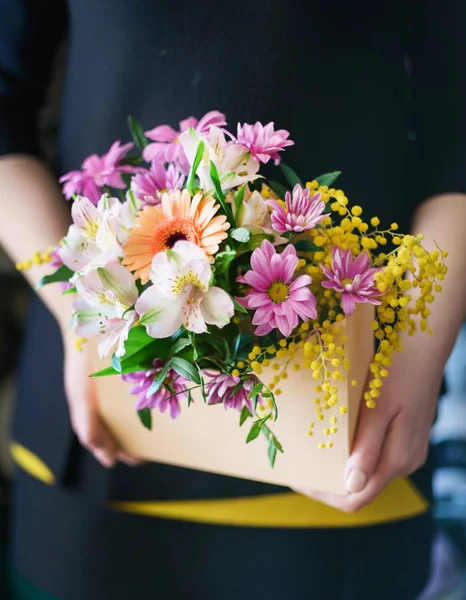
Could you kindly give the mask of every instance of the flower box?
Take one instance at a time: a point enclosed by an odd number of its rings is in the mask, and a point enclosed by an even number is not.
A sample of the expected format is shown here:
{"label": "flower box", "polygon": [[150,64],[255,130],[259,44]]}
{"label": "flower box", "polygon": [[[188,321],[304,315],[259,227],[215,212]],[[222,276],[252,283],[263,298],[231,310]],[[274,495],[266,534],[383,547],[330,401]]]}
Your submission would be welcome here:
{"label": "flower box", "polygon": [[[207,406],[198,394],[193,392],[194,401],[189,408],[182,406],[181,415],[174,421],[168,413],[162,414],[153,410],[152,431],[144,429],[134,408],[135,400],[130,394],[131,386],[117,377],[99,377],[96,381],[101,412],[107,424],[117,437],[123,449],[139,457],[153,461],[297,488],[305,487],[328,492],[345,493],[343,473],[353,439],[369,363],[373,355],[373,332],[370,325],[374,312],[372,305],[361,304],[352,316],[340,323],[340,335],[347,335],[346,351],[351,364],[350,374],[346,382],[338,382],[340,405],[348,405],[348,413],[343,416],[335,406],[338,420],[338,432],[332,438],[333,448],[319,449],[318,442],[326,439],[322,432],[326,422],[316,419],[314,399],[315,381],[309,368],[291,372],[288,378],[280,383],[282,393],[277,399],[279,418],[271,427],[286,451],[277,455],[275,466],[271,467],[267,458],[267,442],[262,435],[247,445],[245,442],[249,425],[238,427],[239,413],[234,410],[225,410],[222,404]],[[272,379],[273,373],[267,366],[259,377],[266,382]],[[308,436],[309,422],[314,422],[314,435]],[[99,360],[95,369],[103,368]],[[350,385],[352,380],[358,381],[356,386]]]}

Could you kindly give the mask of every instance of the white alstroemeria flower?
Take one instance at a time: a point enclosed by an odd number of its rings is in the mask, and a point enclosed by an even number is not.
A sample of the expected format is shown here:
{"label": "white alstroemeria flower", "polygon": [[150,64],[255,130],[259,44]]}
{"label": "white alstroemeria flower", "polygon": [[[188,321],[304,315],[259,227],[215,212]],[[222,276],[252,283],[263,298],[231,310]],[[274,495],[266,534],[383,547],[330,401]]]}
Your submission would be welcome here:
{"label": "white alstroemeria flower", "polygon": [[165,338],[174,334],[182,325],[187,329],[196,333],[206,332],[208,324],[221,328],[228,324],[234,313],[234,306],[229,294],[217,287],[209,287],[212,269],[204,253],[198,246],[186,241],[180,241],[175,244],[172,250],[157,254],[153,259],[151,275],[152,286],[144,292],[136,303],[136,310],[140,317],[140,323],[145,325],[148,334],[155,338]]}
{"label": "white alstroemeria flower", "polygon": [[227,190],[252,181],[258,178],[259,163],[252,158],[251,152],[233,141],[227,141],[224,132],[216,126],[211,126],[207,136],[201,135],[191,128],[179,136],[179,141],[182,145],[189,162],[192,166],[200,142],[204,141],[204,151],[202,159],[196,173],[200,180],[200,187],[206,192],[213,190],[214,186],[210,174],[210,161],[214,162],[218,171],[222,190]]}
{"label": "white alstroemeria flower", "polygon": [[123,245],[126,243],[129,233],[136,226],[138,213],[142,207],[142,202],[137,197],[134,192],[130,190],[126,195],[126,201],[121,204],[120,209],[119,220],[118,235],[117,235],[119,242]]}
{"label": "white alstroemeria flower", "polygon": [[[78,196],[72,206],[72,213],[73,225],[71,225],[60,249],[60,257],[64,264],[74,271],[80,274],[85,274],[96,268],[105,266],[108,262],[123,257],[123,249],[119,237],[121,204],[117,198],[110,198],[104,194],[95,207],[88,198]],[[76,280],[76,275],[72,281]]]}
{"label": "white alstroemeria flower", "polygon": [[138,298],[138,291],[131,273],[118,262],[107,264],[104,268],[98,268],[76,279],[76,287],[79,297],[75,303],[76,311],[74,315],[75,328],[78,335],[84,338],[99,337],[99,353],[102,359],[117,345],[116,355],[121,357],[124,353],[124,344],[128,337],[129,332],[137,317],[136,310],[132,309]]}
{"label": "white alstroemeria flower", "polygon": [[264,197],[257,191],[250,192],[248,188],[245,188],[244,197],[238,216],[237,217],[234,202],[232,202],[233,211],[237,220],[238,227],[243,227],[248,229],[254,235],[261,236],[262,234],[275,245],[287,243],[287,239],[280,236],[273,230],[272,226],[271,211]]}

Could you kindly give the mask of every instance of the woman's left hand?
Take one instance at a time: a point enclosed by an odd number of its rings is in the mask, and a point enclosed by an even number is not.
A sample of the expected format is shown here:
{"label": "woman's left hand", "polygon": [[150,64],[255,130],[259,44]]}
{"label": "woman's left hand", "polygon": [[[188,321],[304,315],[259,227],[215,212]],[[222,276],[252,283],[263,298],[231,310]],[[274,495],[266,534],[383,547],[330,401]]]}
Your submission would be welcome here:
{"label": "woman's left hand", "polygon": [[345,512],[353,513],[371,502],[385,487],[394,478],[411,474],[423,465],[427,456],[431,428],[435,415],[437,399],[442,377],[443,365],[422,363],[422,352],[407,352],[396,356],[390,375],[385,381],[375,409],[367,408],[363,399],[359,422],[351,455],[348,459],[344,474],[346,487],[349,493],[345,496],[301,489],[297,491]]}

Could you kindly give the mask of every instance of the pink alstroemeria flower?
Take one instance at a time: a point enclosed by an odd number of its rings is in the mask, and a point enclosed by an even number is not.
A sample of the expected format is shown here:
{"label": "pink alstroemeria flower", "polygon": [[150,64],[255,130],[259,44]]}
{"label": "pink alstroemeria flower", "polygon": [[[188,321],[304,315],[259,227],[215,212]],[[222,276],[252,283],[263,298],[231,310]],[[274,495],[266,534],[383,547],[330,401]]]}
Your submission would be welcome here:
{"label": "pink alstroemeria flower", "polygon": [[183,148],[178,139],[181,134],[191,128],[201,135],[207,135],[212,125],[219,127],[223,127],[227,124],[225,115],[217,111],[210,111],[198,121],[195,117],[189,117],[183,120],[179,124],[179,132],[168,125],[162,125],[145,132],[145,135],[156,143],[148,144],[143,153],[144,160],[147,162],[155,161],[163,163],[172,162],[187,176],[190,166]]}
{"label": "pink alstroemeria flower", "polygon": [[[207,402],[209,405],[223,403],[225,409],[231,408],[240,411],[246,406],[251,414],[253,414],[253,409],[252,402],[249,395],[253,388],[258,383],[258,379],[254,376],[248,377],[247,379],[241,380],[240,377],[222,373],[205,371],[205,374],[211,378],[206,387]],[[262,398],[259,394],[258,399],[259,404],[264,403]],[[233,393],[240,382],[242,386]]]}
{"label": "pink alstroemeria flower", "polygon": [[237,143],[250,150],[255,160],[266,163],[273,158],[276,166],[281,162],[281,158],[278,152],[282,151],[289,146],[294,145],[294,142],[288,139],[290,133],[286,130],[274,130],[274,123],[271,122],[264,126],[258,121],[254,125],[248,124],[238,124],[237,137]]}
{"label": "pink alstroemeria flower", "polygon": [[108,152],[101,156],[94,154],[85,159],[82,165],[82,170],[72,171],[64,175],[59,179],[60,183],[66,183],[63,187],[63,193],[68,200],[78,194],[86,197],[96,206],[102,194],[102,188],[105,186],[118,189],[124,189],[126,186],[121,176],[122,173],[135,173],[140,169],[127,165],[120,165],[119,163],[133,146],[132,142],[123,145],[118,141],[113,144]]}
{"label": "pink alstroemeria flower", "polygon": [[153,162],[149,170],[142,171],[134,176],[131,183],[131,189],[139,200],[146,205],[156,205],[160,204],[163,193],[182,189],[185,178],[172,162],[166,169],[162,162]]}
{"label": "pink alstroemeria flower", "polygon": [[[155,394],[149,395],[149,390],[156,376],[163,368],[165,363],[160,359],[156,359],[153,363],[153,367],[149,370],[125,374],[121,376],[122,380],[126,382],[135,384],[130,393],[137,396],[136,410],[140,410],[145,408],[152,409],[157,409],[163,414],[168,408],[171,416],[174,420],[180,415],[180,400],[185,400],[187,397],[187,390],[190,385],[189,381],[176,373],[173,368],[168,370],[164,383]],[[171,390],[167,387],[170,386]]]}
{"label": "pink alstroemeria flower", "polygon": [[272,218],[272,225],[274,230],[280,233],[291,232],[299,233],[313,228],[327,217],[329,213],[323,214],[326,205],[321,199],[321,194],[317,193],[310,197],[311,190],[308,188],[303,189],[298,183],[294,188],[292,194],[287,191],[285,198],[286,210],[275,200],[268,201],[268,204],[273,207]]}
{"label": "pink alstroemeria flower", "polygon": [[294,274],[299,261],[295,248],[289,244],[281,254],[277,254],[275,248],[268,240],[264,240],[259,248],[252,253],[251,260],[252,269],[246,272],[244,276],[238,277],[236,281],[247,285],[251,287],[246,296],[236,300],[245,308],[256,311],[253,318],[252,323],[258,326],[255,332],[257,336],[262,336],[277,328],[285,336],[289,336],[298,323],[300,318],[304,321],[317,318],[316,299],[308,287],[312,282],[310,275],[302,275],[293,280]]}
{"label": "pink alstroemeria flower", "polygon": [[377,268],[371,268],[368,254],[365,251],[354,260],[350,249],[343,250],[338,246],[334,246],[332,250],[332,266],[331,270],[323,265],[321,267],[328,281],[322,281],[322,286],[327,289],[332,289],[342,294],[341,298],[342,308],[346,316],[350,316],[354,311],[357,303],[370,303],[374,305],[380,305],[381,303],[377,298],[383,294],[376,287],[374,276],[379,269]]}

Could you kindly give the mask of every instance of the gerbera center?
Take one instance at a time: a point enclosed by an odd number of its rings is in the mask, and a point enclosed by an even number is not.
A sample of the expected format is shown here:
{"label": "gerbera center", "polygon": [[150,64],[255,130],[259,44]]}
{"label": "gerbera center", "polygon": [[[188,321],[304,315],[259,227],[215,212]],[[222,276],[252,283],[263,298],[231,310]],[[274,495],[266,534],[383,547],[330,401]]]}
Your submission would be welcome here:
{"label": "gerbera center", "polygon": [[179,241],[188,241],[195,244],[198,244],[198,238],[196,230],[192,222],[187,220],[179,218],[164,222],[157,227],[154,232],[151,251],[155,254],[158,252],[173,248],[174,245]]}
{"label": "gerbera center", "polygon": [[267,293],[270,298],[274,303],[278,304],[284,302],[289,296],[289,286],[281,282],[274,282],[270,287]]}

